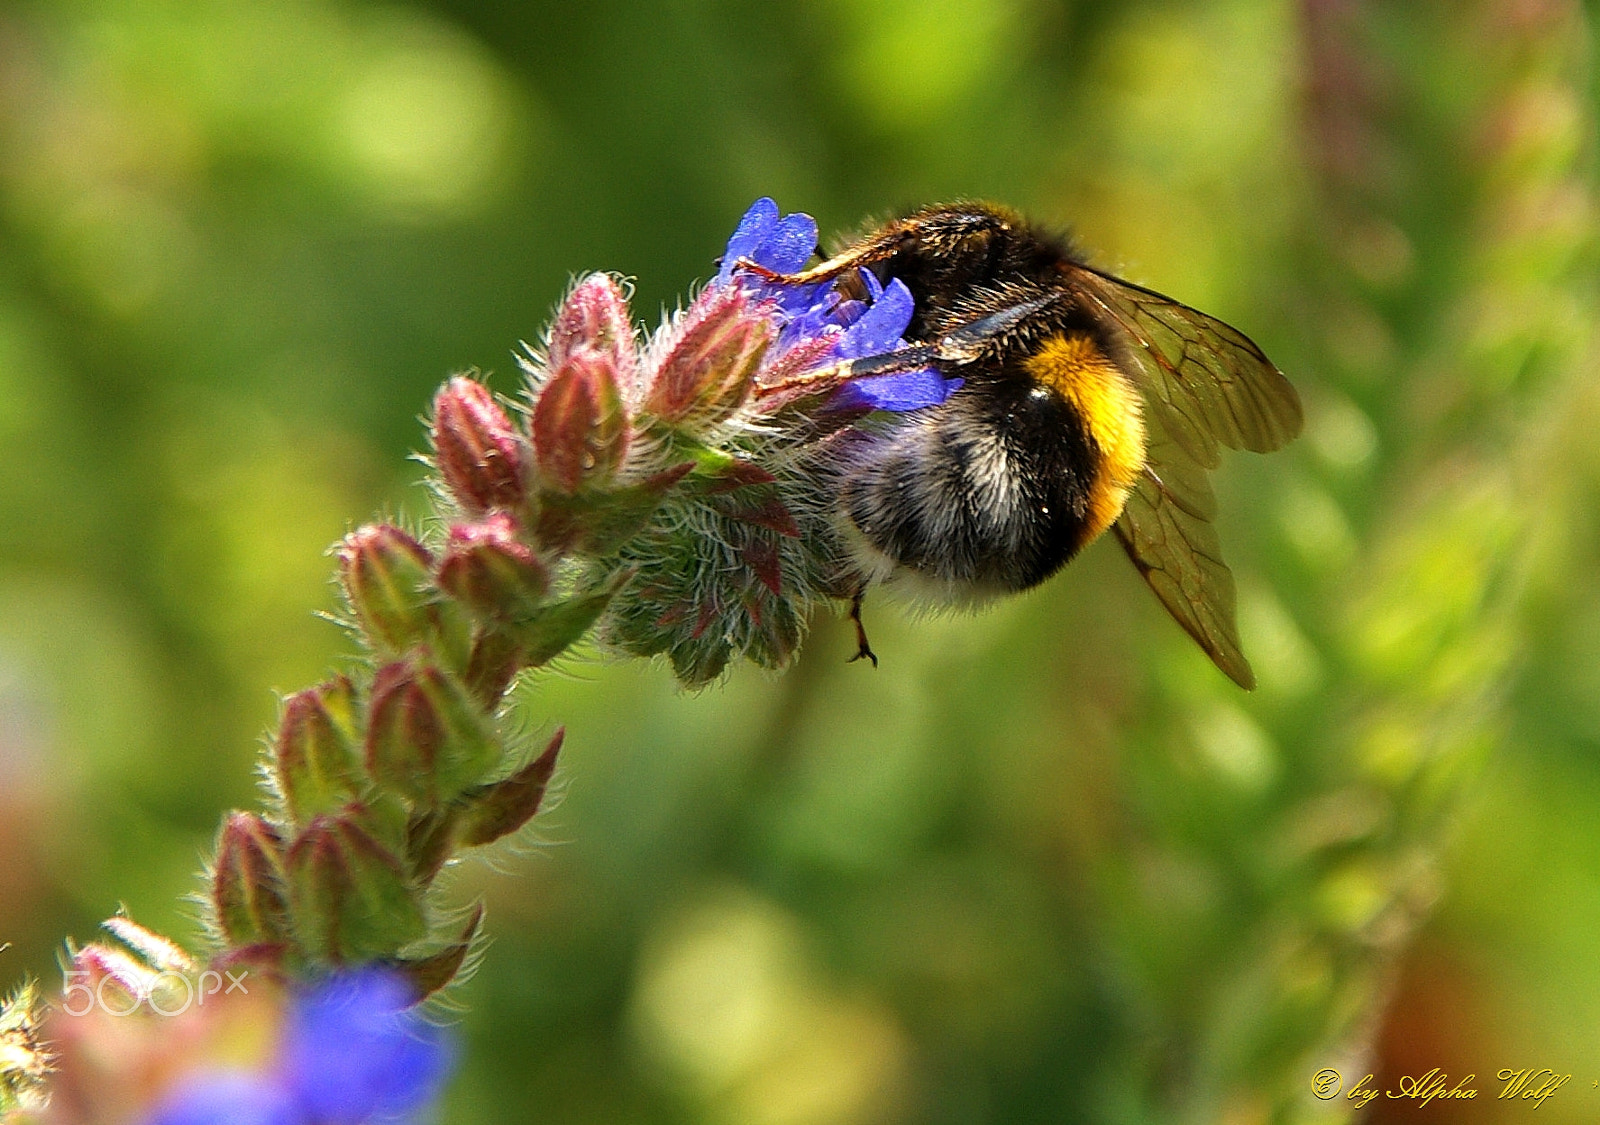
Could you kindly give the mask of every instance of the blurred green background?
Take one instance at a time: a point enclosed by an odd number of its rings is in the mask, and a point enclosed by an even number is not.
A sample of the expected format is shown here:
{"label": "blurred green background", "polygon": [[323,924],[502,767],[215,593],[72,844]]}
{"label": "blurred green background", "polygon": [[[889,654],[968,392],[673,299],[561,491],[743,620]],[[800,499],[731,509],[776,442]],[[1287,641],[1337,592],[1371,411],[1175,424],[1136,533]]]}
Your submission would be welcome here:
{"label": "blurred green background", "polygon": [[[958,196],[994,197],[1073,228],[1098,262],[1239,324],[1291,375],[1309,408],[1306,437],[1273,458],[1231,457],[1217,479],[1259,692],[1238,693],[1173,626],[1109,541],[1041,590],[976,617],[917,618],[882,602],[868,608],[881,670],[846,664],[848,631],[821,619],[797,668],[684,696],[661,668],[594,660],[539,677],[520,696],[528,724],[567,724],[561,803],[537,822],[537,841],[459,870],[458,895],[487,897],[493,946],[462,997],[466,1060],[445,1107],[449,1122],[834,1124],[1339,1121],[1350,1103],[1312,1097],[1312,1073],[1478,1076],[1473,1102],[1377,1101],[1370,1120],[1592,1122],[1600,1113],[1600,429],[1591,11],[1575,0],[799,0],[795,4],[304,0],[9,0],[0,7],[0,943],[0,981],[52,972],[62,936],[84,937],[121,903],[144,924],[192,938],[189,892],[221,810],[253,801],[253,749],[277,702],[341,659],[326,546],[375,512],[420,513],[418,416],[443,376],[473,366],[513,393],[512,347],[535,335],[574,272],[602,267],[637,277],[636,312],[650,322],[707,272],[742,209],[762,193],[838,232],[896,207]],[[1498,1099],[1497,1070],[1528,1066],[1574,1076],[1543,1106]]]}

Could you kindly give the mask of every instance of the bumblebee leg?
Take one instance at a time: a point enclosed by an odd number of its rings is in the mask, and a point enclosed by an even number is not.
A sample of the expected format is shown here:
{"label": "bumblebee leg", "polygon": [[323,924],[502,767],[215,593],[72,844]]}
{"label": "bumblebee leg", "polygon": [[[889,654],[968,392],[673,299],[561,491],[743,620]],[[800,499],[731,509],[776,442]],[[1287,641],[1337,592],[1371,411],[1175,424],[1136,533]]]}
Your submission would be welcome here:
{"label": "bumblebee leg", "polygon": [[852,597],[850,615],[850,619],[854,625],[858,643],[858,652],[846,662],[854,662],[864,658],[869,659],[874,668],[878,668],[878,659],[870,647],[861,617],[861,611],[865,593],[864,587]]}
{"label": "bumblebee leg", "polygon": [[856,267],[869,265],[891,257],[901,248],[907,233],[907,223],[901,222],[892,224],[874,237],[850,247],[817,265],[798,272],[786,274],[761,265],[744,256],[736,260],[735,269],[752,273],[766,280],[786,284],[806,284],[836,278]]}

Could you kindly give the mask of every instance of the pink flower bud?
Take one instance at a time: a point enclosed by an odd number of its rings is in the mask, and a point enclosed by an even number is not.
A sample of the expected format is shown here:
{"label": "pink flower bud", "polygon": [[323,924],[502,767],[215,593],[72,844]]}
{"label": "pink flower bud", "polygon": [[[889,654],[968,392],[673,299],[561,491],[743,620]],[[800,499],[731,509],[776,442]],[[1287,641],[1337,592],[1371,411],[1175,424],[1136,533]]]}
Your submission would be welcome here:
{"label": "pink flower bud", "polygon": [[515,523],[505,513],[494,513],[478,524],[451,526],[447,547],[438,569],[438,587],[469,606],[480,618],[524,620],[537,613],[549,584],[549,573],[531,549],[517,536]]}
{"label": "pink flower bud", "polygon": [[559,492],[572,494],[583,484],[605,484],[620,465],[626,453],[630,435],[627,414],[620,395],[614,361],[603,353],[581,350],[567,357],[540,389],[533,408],[532,427],[537,464],[544,482]]}
{"label": "pink flower bud", "polygon": [[303,824],[316,815],[336,809],[354,796],[360,783],[353,709],[355,689],[347,678],[340,676],[319,686],[291,695],[285,703],[274,745],[274,769],[278,786],[292,821]]}
{"label": "pink flower bud", "polygon": [[435,397],[432,434],[436,463],[453,498],[468,512],[476,515],[492,508],[517,508],[524,500],[528,456],[526,439],[519,433],[487,388],[471,379],[459,376],[452,378]]}
{"label": "pink flower bud", "polygon": [[350,805],[342,814],[318,816],[290,846],[285,861],[297,932],[315,958],[334,964],[360,962],[394,955],[399,949],[422,937],[427,929],[418,889],[407,876],[403,863],[358,822],[362,809]]}
{"label": "pink flower bud", "polygon": [[437,622],[433,609],[436,594],[431,588],[432,560],[425,548],[405,532],[389,525],[368,525],[349,535],[339,549],[341,580],[349,602],[369,640],[382,652],[401,653],[415,644],[428,639]]}
{"label": "pink flower bud", "polygon": [[193,957],[174,941],[135,922],[125,915],[119,914],[103,921],[100,927],[114,936],[145,964],[158,971],[184,973],[194,972],[198,967]]}
{"label": "pink flower bud", "polygon": [[[81,995],[109,1010],[125,1014],[137,1009],[153,995],[162,983],[162,972],[143,963],[125,951],[103,943],[91,943],[85,946],[71,950],[72,973],[79,974],[75,982],[78,989],[86,989]],[[67,1003],[75,1002],[69,996]]]}
{"label": "pink flower bud", "polygon": [[289,911],[283,877],[282,839],[276,829],[257,814],[238,812],[228,815],[220,834],[213,874],[212,896],[217,922],[231,947],[265,944],[276,945],[290,941]]}
{"label": "pink flower bud", "polygon": [[756,372],[775,334],[773,323],[760,306],[753,305],[738,285],[706,288],[690,308],[675,332],[676,339],[657,366],[646,397],[646,409],[669,422],[697,421],[703,424],[721,420],[738,408],[747,398]]}
{"label": "pink flower bud", "polygon": [[627,299],[616,280],[607,274],[591,274],[578,281],[557,312],[548,336],[547,361],[550,370],[557,370],[580,351],[591,351],[609,361],[618,384],[629,397],[636,381],[636,362],[634,333]]}
{"label": "pink flower bud", "polygon": [[373,682],[365,748],[366,767],[375,782],[418,803],[433,804],[449,800],[481,779],[499,758],[499,750],[488,721],[463,686],[450,675],[433,666],[396,663],[380,669]]}

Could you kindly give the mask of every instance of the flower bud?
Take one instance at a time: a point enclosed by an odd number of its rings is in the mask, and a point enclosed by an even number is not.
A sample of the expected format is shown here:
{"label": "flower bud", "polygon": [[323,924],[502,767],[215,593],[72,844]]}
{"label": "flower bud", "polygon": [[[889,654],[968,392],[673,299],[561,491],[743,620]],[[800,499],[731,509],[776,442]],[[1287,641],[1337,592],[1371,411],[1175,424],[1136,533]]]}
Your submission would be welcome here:
{"label": "flower bud", "polygon": [[463,683],[488,714],[493,712],[523,665],[523,649],[515,638],[499,628],[481,629],[475,639],[467,666],[462,675]]}
{"label": "flower bud", "polygon": [[583,637],[599,618],[615,596],[633,577],[632,571],[623,571],[603,585],[558,602],[548,604],[534,619],[517,625],[507,630],[522,646],[524,664],[529,667],[538,667],[565,651]]}
{"label": "flower bud", "polygon": [[[78,948],[70,948],[71,972],[80,976],[74,983],[77,988],[84,989],[83,996],[91,997],[102,1006],[122,1014],[129,1013],[154,996],[161,987],[163,972],[145,964],[127,952],[107,944],[97,942]],[[108,994],[108,984],[116,995]]]}
{"label": "flower bud", "polygon": [[368,525],[347,536],[339,550],[341,580],[349,602],[369,640],[382,652],[399,653],[428,638],[436,626],[435,594],[431,587],[431,559],[427,550],[407,533],[389,525]]}
{"label": "flower bud", "polygon": [[404,977],[419,1000],[425,999],[450,984],[461,970],[480,930],[484,912],[481,901],[475,908],[457,940],[436,953],[423,958],[393,962],[394,966]]}
{"label": "flower bud", "polygon": [[526,441],[485,386],[471,379],[461,376],[452,378],[436,395],[432,431],[435,461],[454,500],[474,516],[492,508],[515,508],[523,502],[528,458]]}
{"label": "flower bud", "polygon": [[775,333],[771,319],[736,286],[706,288],[688,311],[675,333],[676,339],[658,365],[646,398],[646,410],[669,422],[695,421],[703,424],[721,420],[738,408],[748,395],[755,374]]}
{"label": "flower bud", "polygon": [[355,795],[359,782],[354,723],[354,688],[348,679],[342,676],[290,696],[286,702],[274,745],[275,775],[288,812],[295,823],[305,823],[317,814],[338,808]]}
{"label": "flower bud", "polygon": [[289,847],[286,866],[297,931],[314,957],[333,963],[361,962],[390,955],[426,934],[426,924],[418,891],[407,877],[402,862],[356,822],[360,807],[350,805],[343,814],[318,816]]}
{"label": "flower bud", "polygon": [[403,662],[384,666],[374,679],[366,737],[365,756],[368,773],[380,785],[417,803],[434,804],[447,800],[479,781],[498,759],[500,751],[487,721],[466,690],[450,675],[431,665],[414,666]]}
{"label": "flower bud", "polygon": [[551,371],[557,370],[579,351],[585,350],[599,354],[610,361],[618,385],[627,393],[636,381],[635,342],[629,307],[623,290],[614,278],[605,274],[589,274],[577,283],[559,308],[548,336],[547,361]]}
{"label": "flower bud", "polygon": [[257,814],[234,812],[226,818],[219,839],[213,875],[212,897],[217,921],[230,947],[264,944],[277,945],[290,940],[288,901],[283,881],[282,840],[277,830]]}
{"label": "flower bud", "polygon": [[541,755],[517,772],[504,780],[470,791],[464,798],[466,809],[459,832],[459,841],[464,846],[481,846],[495,841],[518,830],[539,811],[564,738],[564,730],[559,728]]}
{"label": "flower bud", "polygon": [[630,437],[627,414],[621,397],[613,360],[601,353],[583,350],[567,357],[540,389],[533,408],[532,429],[537,464],[544,484],[560,492],[570,494],[578,491],[581,485],[602,485],[610,479],[625,456]]}
{"label": "flower bud", "polygon": [[536,534],[540,543],[553,550],[597,556],[609,555],[641,530],[661,505],[665,497],[692,473],[696,464],[691,459],[654,474],[637,483],[602,493],[568,497],[548,496],[540,511]]}
{"label": "flower bud", "polygon": [[438,570],[438,587],[467,605],[478,617],[523,620],[537,613],[549,584],[549,573],[531,549],[518,538],[514,522],[505,513],[494,513],[478,524],[451,526],[447,547]]}
{"label": "flower bud", "polygon": [[456,850],[461,808],[454,802],[448,804],[432,806],[413,815],[407,823],[405,853],[410,863],[413,877],[423,884],[430,883]]}
{"label": "flower bud", "polygon": [[118,914],[102,922],[100,927],[111,934],[138,957],[141,962],[159,972],[190,973],[198,968],[193,957],[174,941],[135,922],[124,914]]}

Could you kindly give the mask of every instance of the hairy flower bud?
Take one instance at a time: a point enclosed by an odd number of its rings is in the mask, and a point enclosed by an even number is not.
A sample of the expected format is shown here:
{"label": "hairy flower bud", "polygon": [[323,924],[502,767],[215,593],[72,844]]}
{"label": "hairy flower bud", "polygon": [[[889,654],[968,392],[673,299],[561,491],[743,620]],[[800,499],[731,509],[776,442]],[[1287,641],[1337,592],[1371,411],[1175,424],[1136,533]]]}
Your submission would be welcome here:
{"label": "hairy flower bud", "polygon": [[435,595],[431,587],[432,561],[426,549],[407,533],[390,525],[368,525],[347,536],[339,550],[341,579],[347,598],[369,640],[381,651],[399,654],[415,644],[427,640],[436,627]]}
{"label": "hairy flower bud", "polygon": [[162,983],[162,972],[144,963],[127,952],[105,943],[97,942],[73,949],[69,942],[71,971],[75,978],[74,984],[87,990],[84,995],[92,996],[100,1005],[122,1013],[131,1012],[154,995]]}
{"label": "hairy flower bud", "polygon": [[516,508],[524,501],[528,459],[527,442],[485,386],[473,380],[459,375],[448,382],[435,397],[432,435],[436,463],[453,498],[469,513],[476,515],[492,508]]}
{"label": "hairy flower bud", "polygon": [[610,362],[617,383],[629,400],[636,380],[635,340],[627,298],[618,282],[609,275],[596,273],[585,276],[575,285],[558,310],[548,335],[547,362],[550,370],[557,370],[579,351],[587,350],[603,357]]}
{"label": "hairy flower bud", "polygon": [[745,401],[760,363],[777,332],[764,306],[752,302],[739,286],[709,287],[700,295],[675,328],[673,341],[658,366],[644,406],[648,411],[671,423],[712,423],[727,417]]}
{"label": "hairy flower bud", "polygon": [[474,908],[465,927],[460,931],[457,939],[437,952],[422,958],[395,962],[394,967],[403,977],[419,1000],[425,999],[448,985],[457,977],[466,961],[480,930],[485,910],[481,903]]}
{"label": "hairy flower bud", "polygon": [[401,662],[383,667],[374,678],[364,753],[368,772],[378,784],[415,802],[432,805],[451,798],[479,781],[498,759],[499,747],[487,720],[464,687],[451,676],[432,665]]}
{"label": "hairy flower bud", "polygon": [[482,846],[517,831],[539,811],[564,739],[564,730],[559,728],[541,755],[510,777],[467,793],[464,798],[465,811],[459,831],[459,842],[465,846]]}
{"label": "hairy flower bud", "polygon": [[402,862],[358,823],[360,808],[351,805],[343,814],[317,817],[289,847],[286,866],[297,931],[315,957],[335,964],[359,962],[389,956],[426,933],[426,924],[418,890],[407,876]]}
{"label": "hairy flower bud", "polygon": [[524,621],[537,613],[549,585],[549,573],[534,553],[517,535],[514,522],[505,513],[496,513],[475,524],[452,526],[444,555],[438,570],[438,586],[482,617]]}
{"label": "hairy flower bud", "polygon": [[198,967],[193,957],[174,941],[135,922],[124,914],[118,914],[102,922],[101,928],[111,934],[136,955],[142,963],[160,972],[190,973]]}
{"label": "hairy flower bud", "polygon": [[277,945],[290,941],[289,910],[284,882],[282,840],[277,830],[257,814],[234,812],[227,817],[220,833],[213,873],[212,895],[216,920],[230,946]]}
{"label": "hairy flower bud", "polygon": [[319,813],[335,810],[355,795],[359,782],[354,707],[354,688],[348,679],[342,676],[291,696],[286,700],[274,745],[274,772],[287,810],[294,823],[304,823]]}
{"label": "hairy flower bud", "polygon": [[629,441],[629,422],[618,385],[614,359],[601,353],[581,349],[566,358],[539,390],[532,414],[532,429],[536,458],[542,482],[555,490],[569,495],[583,486],[605,485],[623,461]]}

